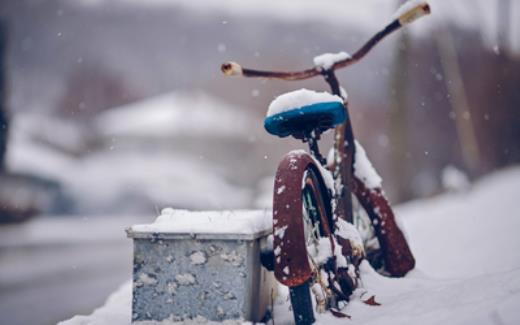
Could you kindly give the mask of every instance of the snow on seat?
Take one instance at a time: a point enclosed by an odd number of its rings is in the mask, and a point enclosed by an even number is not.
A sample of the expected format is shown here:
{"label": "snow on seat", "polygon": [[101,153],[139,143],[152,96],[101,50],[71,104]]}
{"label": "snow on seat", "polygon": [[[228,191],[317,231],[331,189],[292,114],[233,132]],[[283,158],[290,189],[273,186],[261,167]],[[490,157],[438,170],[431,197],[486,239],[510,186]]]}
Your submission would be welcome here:
{"label": "snow on seat", "polygon": [[301,89],[292,92],[286,93],[277,97],[270,105],[264,123],[265,129],[271,134],[283,137],[290,135],[300,138],[305,134],[315,130],[322,132],[344,121],[346,117],[342,98],[338,96],[325,92],[318,92],[305,89]]}

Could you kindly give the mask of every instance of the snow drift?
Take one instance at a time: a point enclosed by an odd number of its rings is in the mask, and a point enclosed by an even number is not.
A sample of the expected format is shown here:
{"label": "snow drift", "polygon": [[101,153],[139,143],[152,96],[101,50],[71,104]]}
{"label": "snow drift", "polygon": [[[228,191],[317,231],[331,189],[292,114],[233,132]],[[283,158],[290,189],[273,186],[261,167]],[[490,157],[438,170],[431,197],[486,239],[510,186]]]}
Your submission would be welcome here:
{"label": "snow drift", "polygon": [[[417,201],[398,207],[399,220],[406,232],[417,261],[417,268],[404,278],[398,279],[381,277],[366,262],[361,267],[363,287],[356,291],[353,299],[344,310],[358,324],[517,324],[520,320],[520,311],[517,307],[520,302],[520,254],[514,249],[520,246],[520,237],[516,233],[520,226],[520,214],[515,207],[520,187],[520,166],[496,173],[481,180],[467,192],[449,193],[432,199]],[[108,299],[106,305],[98,309],[91,316],[77,316],[59,324],[64,325],[88,324],[93,325],[109,324],[114,325],[130,324],[131,302],[131,283],[126,283]],[[275,324],[291,324],[293,320],[287,297],[287,288],[281,287],[274,309]],[[341,324],[346,322],[327,313],[318,316],[318,324]],[[374,294],[381,306],[367,306],[360,301]],[[159,324],[166,325],[173,322],[164,321]],[[199,318],[193,322],[206,322]]]}

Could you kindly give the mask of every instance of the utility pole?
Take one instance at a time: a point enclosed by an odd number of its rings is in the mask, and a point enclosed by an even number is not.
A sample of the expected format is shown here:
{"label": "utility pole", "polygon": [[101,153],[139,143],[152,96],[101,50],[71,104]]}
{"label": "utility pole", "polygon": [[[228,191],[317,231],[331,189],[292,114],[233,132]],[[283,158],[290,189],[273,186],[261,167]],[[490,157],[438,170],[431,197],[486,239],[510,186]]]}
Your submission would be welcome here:
{"label": "utility pole", "polygon": [[473,176],[478,175],[481,170],[481,157],[479,145],[473,120],[474,118],[471,113],[471,108],[469,104],[462,74],[455,42],[451,33],[446,27],[440,27],[443,29],[435,34],[436,41],[442,68],[445,76],[446,86],[450,95],[450,103],[455,116],[455,125],[464,163],[466,169]]}
{"label": "utility pole", "polygon": [[501,52],[507,52],[509,48],[510,38],[510,32],[511,24],[510,20],[511,14],[511,0],[501,0],[497,2],[497,34],[498,32],[497,39],[497,45]]}
{"label": "utility pole", "polygon": [[390,117],[389,134],[393,149],[391,153],[391,165],[393,177],[396,184],[395,198],[397,202],[409,199],[411,195],[409,180],[411,177],[409,170],[409,145],[408,138],[409,134],[408,129],[408,94],[407,90],[409,82],[408,59],[409,61],[409,36],[404,30],[399,36],[397,49],[395,49],[390,84]]}
{"label": "utility pole", "polygon": [[7,71],[6,73],[7,66],[6,62],[7,52],[7,25],[6,21],[0,18],[0,174],[5,173],[6,167],[6,159],[8,135],[9,122],[9,118],[7,110],[7,84],[6,79]]}

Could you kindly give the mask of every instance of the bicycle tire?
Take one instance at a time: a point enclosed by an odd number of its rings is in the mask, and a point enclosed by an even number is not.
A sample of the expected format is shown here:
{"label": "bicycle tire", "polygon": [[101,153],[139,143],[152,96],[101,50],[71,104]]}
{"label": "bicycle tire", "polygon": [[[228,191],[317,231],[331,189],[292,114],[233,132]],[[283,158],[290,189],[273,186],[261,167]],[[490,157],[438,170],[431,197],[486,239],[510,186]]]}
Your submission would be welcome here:
{"label": "bicycle tire", "polygon": [[289,289],[291,305],[292,306],[295,324],[300,325],[304,325],[313,324],[315,321],[312,302],[310,292],[310,279],[299,286],[291,287]]}
{"label": "bicycle tire", "polygon": [[[302,198],[304,215],[302,217],[305,225],[307,226],[305,238],[307,239],[308,231],[311,229],[318,230],[318,235],[323,238],[328,237],[331,233],[333,226],[332,210],[328,191],[318,175],[318,173],[313,167],[308,167],[304,173],[303,186],[301,194]],[[305,325],[314,323],[315,319],[310,288],[312,284],[312,279],[309,279],[302,284],[297,286],[289,287],[290,297],[295,323],[298,325]],[[306,255],[310,256],[309,251]]]}

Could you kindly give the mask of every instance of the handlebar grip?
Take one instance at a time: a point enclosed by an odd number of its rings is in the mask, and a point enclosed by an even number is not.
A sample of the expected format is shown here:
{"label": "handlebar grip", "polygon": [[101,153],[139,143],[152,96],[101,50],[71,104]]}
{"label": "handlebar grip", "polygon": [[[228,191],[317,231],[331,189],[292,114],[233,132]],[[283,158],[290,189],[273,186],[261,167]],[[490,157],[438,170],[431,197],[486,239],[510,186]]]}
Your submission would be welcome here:
{"label": "handlebar grip", "polygon": [[223,63],[221,66],[221,70],[226,76],[241,75],[243,74],[243,72],[242,68],[238,63],[230,61],[230,62]]}
{"label": "handlebar grip", "polygon": [[431,13],[430,5],[426,2],[422,2],[415,5],[410,9],[401,14],[397,18],[401,26],[403,26],[407,24],[409,24],[421,17],[427,15]]}

